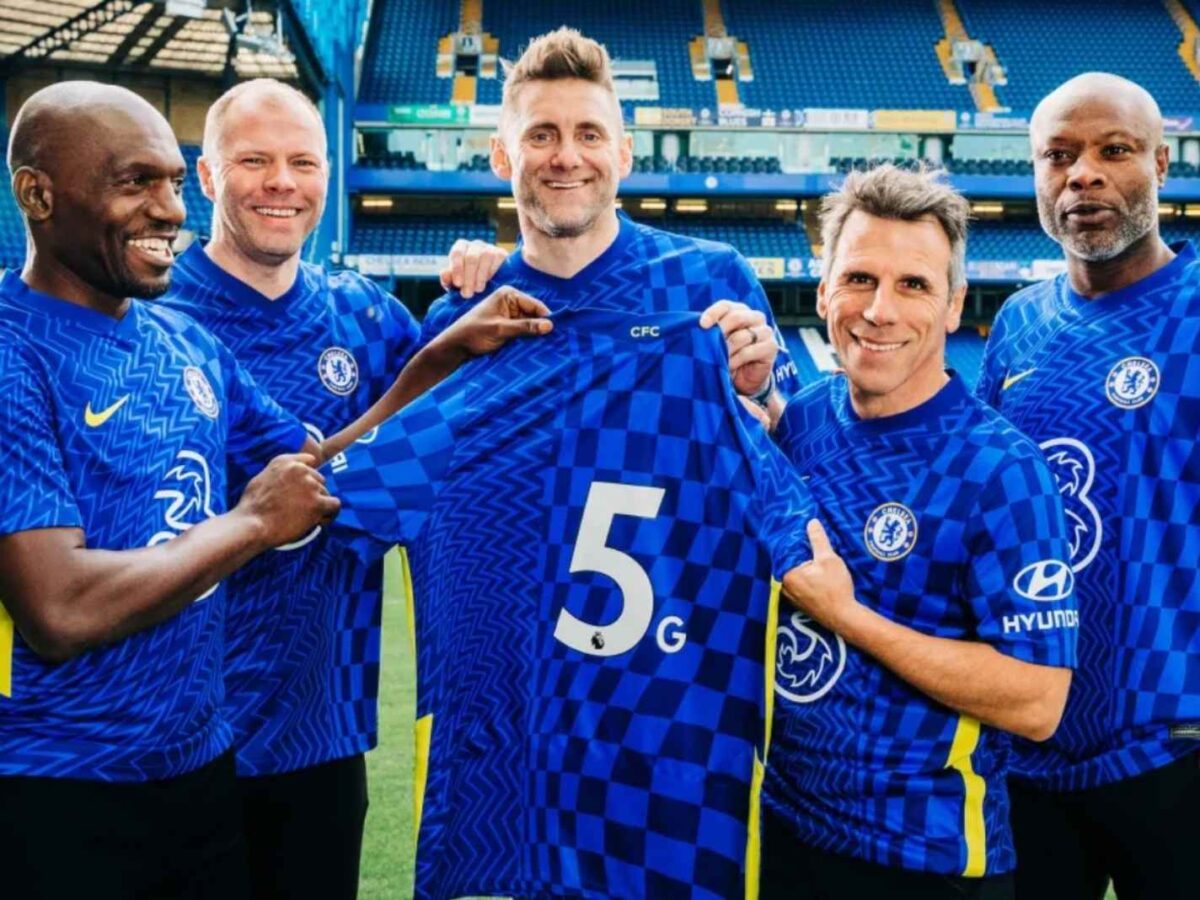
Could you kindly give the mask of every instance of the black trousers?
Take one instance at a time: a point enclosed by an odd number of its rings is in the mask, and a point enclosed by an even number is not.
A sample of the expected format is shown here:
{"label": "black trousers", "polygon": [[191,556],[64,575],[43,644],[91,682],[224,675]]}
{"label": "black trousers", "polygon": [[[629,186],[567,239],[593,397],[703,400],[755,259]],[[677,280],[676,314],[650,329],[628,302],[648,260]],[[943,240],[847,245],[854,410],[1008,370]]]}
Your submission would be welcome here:
{"label": "black trousers", "polygon": [[1017,900],[1101,900],[1111,879],[1119,900],[1195,900],[1200,894],[1195,868],[1200,857],[1200,753],[1192,753],[1166,766],[1136,777],[1096,788],[1072,792],[1045,792],[1010,778],[1011,813],[1018,860],[1016,874]]}
{"label": "black trousers", "polygon": [[887,867],[845,856],[827,853],[799,843],[781,819],[764,809],[762,827],[762,853],[760,883],[760,900],[944,900],[1013,900],[1013,886],[1011,874],[981,878],[966,878]]}
{"label": "black trousers", "polygon": [[0,777],[0,897],[28,900],[247,900],[249,895],[233,758],[231,752],[191,773],[171,779],[137,783],[115,783],[36,777]]}
{"label": "black trousers", "polygon": [[253,900],[353,900],[357,896],[363,828],[368,804],[365,759],[361,754],[284,774],[237,779],[242,803],[242,814],[248,850]]}

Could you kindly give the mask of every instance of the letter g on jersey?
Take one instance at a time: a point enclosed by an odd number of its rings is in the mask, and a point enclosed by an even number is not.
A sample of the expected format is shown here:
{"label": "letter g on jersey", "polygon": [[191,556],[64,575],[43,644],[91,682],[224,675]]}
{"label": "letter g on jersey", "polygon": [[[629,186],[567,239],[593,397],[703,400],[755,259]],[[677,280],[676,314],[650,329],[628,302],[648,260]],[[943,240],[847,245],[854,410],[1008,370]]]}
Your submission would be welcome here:
{"label": "letter g on jersey", "polygon": [[1074,578],[1070,565],[1060,560],[1048,559],[1033,563],[1020,570],[1014,578],[1013,586],[1017,593],[1030,600],[1041,602],[1055,602],[1065,599],[1070,595],[1074,585]]}

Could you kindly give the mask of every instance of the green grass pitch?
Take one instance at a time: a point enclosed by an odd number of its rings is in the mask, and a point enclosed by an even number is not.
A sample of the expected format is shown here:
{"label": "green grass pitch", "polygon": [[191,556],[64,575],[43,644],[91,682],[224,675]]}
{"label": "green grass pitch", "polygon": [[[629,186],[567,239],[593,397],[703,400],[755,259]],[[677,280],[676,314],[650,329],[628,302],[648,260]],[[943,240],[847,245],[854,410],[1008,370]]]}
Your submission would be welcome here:
{"label": "green grass pitch", "polygon": [[[413,661],[397,553],[391,553],[387,562],[383,619],[382,663],[379,720],[379,747],[367,755],[370,802],[364,838],[359,900],[403,900],[412,896],[414,846],[412,792],[413,730],[415,691]],[[1107,900],[1116,900],[1116,895],[1110,891]]]}

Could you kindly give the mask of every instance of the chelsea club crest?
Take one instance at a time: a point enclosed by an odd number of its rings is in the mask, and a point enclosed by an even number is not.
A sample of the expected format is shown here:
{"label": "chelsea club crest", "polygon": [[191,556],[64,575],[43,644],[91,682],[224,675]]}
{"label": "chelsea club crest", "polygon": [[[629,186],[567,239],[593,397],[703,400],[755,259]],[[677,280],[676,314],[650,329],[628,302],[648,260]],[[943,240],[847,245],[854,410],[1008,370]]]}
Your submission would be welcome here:
{"label": "chelsea club crest", "polygon": [[891,562],[902,558],[912,551],[917,539],[917,523],[914,515],[906,506],[892,501],[879,506],[870,514],[864,529],[864,541],[870,554],[881,561]]}
{"label": "chelsea club crest", "polygon": [[1156,365],[1152,360],[1142,357],[1128,357],[1121,360],[1110,370],[1105,383],[1106,396],[1113,404],[1124,409],[1136,409],[1148,403],[1157,393],[1160,381],[1160,374]]}
{"label": "chelsea club crest", "polygon": [[347,350],[337,346],[326,349],[321,355],[318,364],[318,373],[324,386],[333,393],[344,396],[353,392],[358,384],[358,367],[353,355]]}
{"label": "chelsea club crest", "polygon": [[187,366],[183,371],[183,380],[185,389],[198,411],[207,417],[214,419],[218,417],[220,409],[220,404],[211,386],[202,370],[193,366]]}

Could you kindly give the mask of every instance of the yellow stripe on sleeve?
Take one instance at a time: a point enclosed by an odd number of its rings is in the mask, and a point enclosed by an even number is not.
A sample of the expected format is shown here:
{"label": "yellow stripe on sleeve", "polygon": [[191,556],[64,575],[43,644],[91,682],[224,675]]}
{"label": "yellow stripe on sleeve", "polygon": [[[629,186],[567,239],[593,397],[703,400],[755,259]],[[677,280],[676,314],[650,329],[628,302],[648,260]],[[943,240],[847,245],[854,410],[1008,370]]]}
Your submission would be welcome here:
{"label": "yellow stripe on sleeve", "polygon": [[765,771],[765,765],[771,739],[774,699],[774,679],[777,637],[778,613],[781,585],[778,581],[772,580],[767,614],[764,653],[764,729],[762,755],[755,757],[750,796],[747,845],[745,857],[745,900],[757,900],[760,888],[761,844],[761,797]]}
{"label": "yellow stripe on sleeve", "polygon": [[986,792],[986,782],[974,771],[971,757],[977,748],[980,734],[980,722],[968,716],[960,716],[955,732],[946,767],[958,771],[964,781],[965,795],[963,818],[963,828],[967,851],[966,862],[962,875],[966,877],[981,877],[986,873],[986,833],[984,817],[984,800]]}
{"label": "yellow stripe on sleeve", "polygon": [[14,632],[13,620],[1,602],[0,605],[0,696],[12,697],[12,675]]}
{"label": "yellow stripe on sleeve", "polygon": [[414,839],[419,839],[422,817],[424,796],[428,775],[430,749],[433,726],[433,714],[431,713],[415,720],[414,791],[413,795],[414,811]]}

